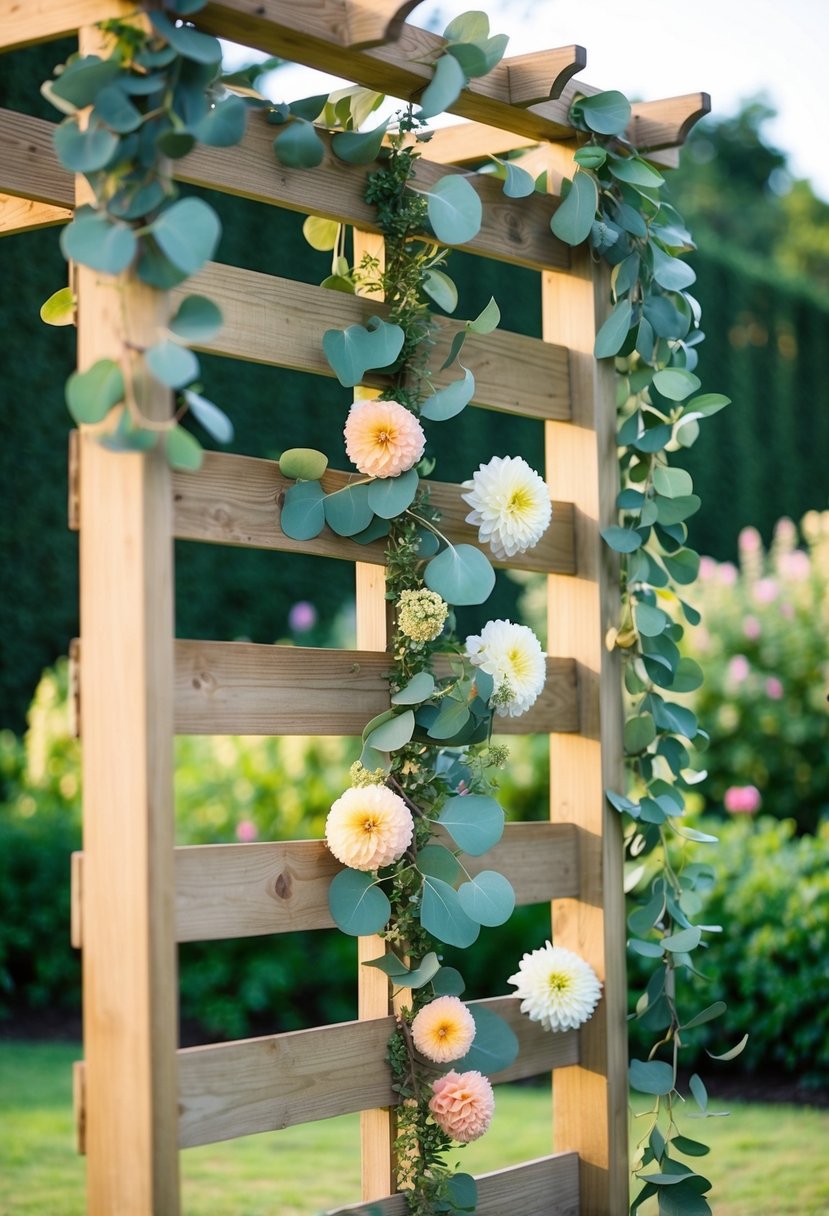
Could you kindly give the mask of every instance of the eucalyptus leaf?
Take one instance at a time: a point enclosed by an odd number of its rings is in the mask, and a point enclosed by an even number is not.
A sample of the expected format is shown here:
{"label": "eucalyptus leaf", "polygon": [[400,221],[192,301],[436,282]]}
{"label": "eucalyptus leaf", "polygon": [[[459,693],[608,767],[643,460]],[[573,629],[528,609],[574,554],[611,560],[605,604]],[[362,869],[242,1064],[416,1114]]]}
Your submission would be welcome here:
{"label": "eucalyptus leaf", "polygon": [[203,458],[203,450],[197,439],[189,432],[180,426],[176,426],[166,433],[164,444],[166,458],[171,468],[187,471],[196,471],[201,465]]}
{"label": "eucalyptus leaf", "polygon": [[199,142],[209,146],[220,147],[234,146],[242,140],[246,126],[248,108],[240,96],[230,95],[215,103],[196,126],[194,132]]}
{"label": "eucalyptus leaf", "polygon": [[433,78],[423,91],[420,100],[420,118],[428,119],[447,110],[456,101],[466,84],[466,76],[457,58],[450,54],[445,54],[440,57],[435,65]]}
{"label": "eucalyptus leaf", "polygon": [[487,600],[495,585],[495,572],[490,562],[480,550],[468,544],[450,545],[428,562],[423,574],[424,582],[429,589],[436,592],[449,603],[459,606],[482,604]]}
{"label": "eucalyptus leaf", "polygon": [[634,614],[637,631],[643,636],[654,637],[664,632],[671,622],[670,617],[659,608],[644,602],[638,602]]}
{"label": "eucalyptus leaf", "polygon": [[452,886],[440,879],[425,875],[423,879],[423,886],[420,913],[421,924],[424,930],[445,944],[463,948],[470,946],[479,936],[480,926],[463,911],[457,894]]}
{"label": "eucalyptus leaf", "polygon": [[483,215],[481,200],[466,176],[458,174],[447,174],[438,181],[427,194],[428,215],[430,224],[438,241],[450,245],[461,245],[475,237],[480,229]]}
{"label": "eucalyptus leaf", "polygon": [[580,171],[575,172],[569,193],[555,211],[550,224],[553,234],[566,243],[572,246],[578,245],[590,235],[598,204],[598,191],[595,178],[588,172]]}
{"label": "eucalyptus leaf", "polygon": [[143,121],[143,115],[118,86],[114,84],[105,87],[96,95],[95,102],[90,121],[96,124],[102,124],[119,134],[126,134],[137,129]]}
{"label": "eucalyptus leaf", "polygon": [[658,494],[671,498],[679,497],[691,494],[693,490],[693,482],[690,474],[685,469],[657,464],[653,470],[653,481],[654,487]]}
{"label": "eucalyptus leaf", "polygon": [[388,367],[396,360],[403,346],[404,332],[400,326],[386,322],[378,317],[371,317],[366,326],[354,324],[343,330],[330,329],[325,332],[322,340],[323,350],[340,383],[345,387],[353,387],[361,382],[368,370]]}
{"label": "eucalyptus leaf", "polygon": [[466,987],[462,976],[454,967],[440,967],[432,982],[433,991],[435,995],[453,995],[460,996]]}
{"label": "eucalyptus leaf", "polygon": [[221,329],[223,322],[223,316],[217,305],[210,298],[200,295],[189,295],[182,300],[175,314],[168,324],[168,329],[178,337],[187,342],[205,343],[211,340]]}
{"label": "eucalyptus leaf", "polygon": [[419,871],[432,877],[441,879],[451,885],[455,883],[461,871],[460,863],[454,853],[442,845],[428,844],[417,853],[416,865]]}
{"label": "eucalyptus leaf", "polygon": [[685,262],[668,254],[657,245],[651,242],[653,277],[660,286],[670,291],[680,291],[692,285],[696,279],[696,275],[692,267]]}
{"label": "eucalyptus leaf", "polygon": [[438,820],[447,830],[455,843],[463,852],[473,856],[480,856],[496,845],[503,835],[504,823],[504,812],[496,800],[490,796],[469,794],[450,797],[445,803]]}
{"label": "eucalyptus leaf", "polygon": [[654,1060],[645,1062],[637,1059],[631,1059],[629,1070],[629,1080],[631,1087],[639,1092],[656,1095],[667,1095],[674,1087],[674,1074],[671,1065],[663,1061]]}
{"label": "eucalyptus leaf", "polygon": [[175,50],[181,57],[203,64],[213,64],[217,65],[221,62],[222,50],[218,39],[198,31],[187,25],[176,26],[166,14],[153,9],[149,14],[150,20],[154,28]]}
{"label": "eucalyptus leaf", "polygon": [[328,459],[325,453],[315,449],[305,448],[295,448],[284,451],[278,460],[279,470],[282,476],[290,480],[315,481],[321,480],[328,466]]}
{"label": "eucalyptus leaf", "polygon": [[370,936],[385,928],[391,914],[391,906],[387,897],[370,874],[346,868],[336,875],[329,888],[328,902],[332,917],[342,932],[354,936]]}
{"label": "eucalyptus leaf", "polygon": [[360,544],[368,544],[381,538],[389,535],[390,529],[389,521],[377,516],[375,516],[367,528],[358,533],[354,534],[351,539]]}
{"label": "eucalyptus leaf", "polygon": [[503,191],[506,196],[512,198],[528,197],[535,192],[535,180],[531,173],[511,160],[503,161],[493,158],[505,169],[505,175]]}
{"label": "eucalyptus leaf", "polygon": [[443,37],[447,42],[472,43],[488,37],[490,30],[489,17],[485,12],[478,10],[472,10],[461,14],[453,19],[446,27],[443,32]]}
{"label": "eucalyptus leaf", "polygon": [[414,730],[415,722],[414,713],[410,710],[404,710],[373,730],[365,741],[368,746],[380,751],[386,751],[390,752],[398,750],[410,741]]}
{"label": "eucalyptus leaf", "polygon": [[619,553],[631,553],[642,546],[642,538],[637,531],[616,525],[612,525],[601,530],[601,535],[610,548]]}
{"label": "eucalyptus leaf", "polygon": [[701,929],[696,925],[667,936],[663,938],[662,944],[665,949],[675,953],[685,953],[691,951],[697,947],[701,939]]}
{"label": "eucalyptus leaf", "polygon": [[418,491],[419,477],[416,469],[412,468],[394,477],[373,479],[367,487],[367,499],[370,509],[376,514],[385,519],[392,519],[400,515],[411,505]]}
{"label": "eucalyptus leaf", "polygon": [[726,1003],[722,1001],[717,1001],[705,1008],[680,1026],[680,1030],[685,1031],[707,1023],[721,1016],[727,1009]]}
{"label": "eucalyptus leaf", "polygon": [[221,232],[221,226],[218,216],[211,206],[199,198],[190,197],[178,200],[161,212],[150,226],[150,230],[160,249],[173,264],[187,275],[195,274],[214,255]]}
{"label": "eucalyptus leaf", "polygon": [[91,122],[86,128],[81,129],[75,116],[64,119],[55,129],[53,139],[55,150],[62,165],[67,169],[76,173],[89,174],[104,168],[118,148],[120,142],[117,134],[97,122]]}
{"label": "eucalyptus leaf", "polygon": [[458,305],[458,291],[455,284],[448,274],[438,269],[433,268],[426,272],[423,282],[423,290],[432,300],[448,313],[452,313]]}
{"label": "eucalyptus leaf", "polygon": [[106,215],[100,215],[90,208],[82,207],[76,213],[75,219],[61,232],[60,245],[65,257],[104,273],[117,274],[126,269],[133,260],[137,247],[137,242],[132,229],[126,224],[110,220]]}
{"label": "eucalyptus leaf", "polygon": [[273,151],[276,158],[281,164],[291,168],[313,168],[321,163],[325,154],[325,146],[311,123],[296,117],[273,141]]}
{"label": "eucalyptus leaf", "polygon": [[454,334],[450,347],[449,353],[445,361],[438,370],[442,371],[448,369],[456,360],[465,341],[468,330],[465,327]]}
{"label": "eucalyptus leaf", "polygon": [[491,297],[488,303],[476,318],[466,323],[466,329],[470,332],[480,335],[486,335],[496,330],[501,318],[500,309],[494,297]]}
{"label": "eucalyptus leaf", "polygon": [[41,306],[39,314],[44,323],[57,327],[75,324],[75,315],[76,301],[74,293],[70,287],[64,287],[53,293]]}
{"label": "eucalyptus leaf", "polygon": [[443,741],[453,739],[468,723],[471,715],[466,703],[447,697],[441,702],[437,716],[429,726],[427,733],[429,738]]}
{"label": "eucalyptus leaf", "polygon": [[380,152],[385,134],[390,120],[386,120],[373,130],[366,132],[347,131],[338,133],[333,136],[331,143],[332,150],[339,159],[351,164],[367,164],[376,160]]}
{"label": "eucalyptus leaf", "polygon": [[677,368],[666,368],[655,373],[653,377],[654,387],[665,397],[673,401],[682,401],[697,390],[700,386],[700,381],[698,377],[685,369]]}
{"label": "eucalyptus leaf", "polygon": [[579,114],[590,129],[598,134],[617,135],[623,133],[630,121],[631,113],[630,103],[622,93],[615,90],[609,90],[587,97],[580,98],[578,104]]}
{"label": "eucalyptus leaf", "polygon": [[664,185],[664,179],[661,174],[646,162],[637,156],[624,157],[608,154],[607,165],[613,175],[618,180],[635,186],[654,189]]}
{"label": "eucalyptus leaf", "polygon": [[326,523],[337,534],[344,537],[350,537],[364,530],[371,524],[373,512],[369,504],[369,486],[364,483],[355,483],[326,495],[323,505]]}
{"label": "eucalyptus leaf", "polygon": [[80,424],[93,424],[102,421],[107,415],[111,408],[123,400],[125,389],[124,379],[120,366],[111,359],[100,359],[85,371],[72,373],[67,381],[65,390],[66,402],[73,419]]}
{"label": "eucalyptus leaf", "polygon": [[723,1053],[719,1054],[715,1054],[707,1051],[706,1053],[713,1059],[723,1061],[727,1061],[735,1058],[742,1053],[748,1042],[749,1035],[747,1032],[740,1041],[734,1047]]}
{"label": "eucalyptus leaf", "polygon": [[341,226],[337,221],[315,216],[309,216],[304,220],[302,231],[306,240],[311,247],[322,252],[333,250],[338,242]]}
{"label": "eucalyptus leaf", "polygon": [[94,103],[99,92],[117,76],[120,70],[120,62],[114,58],[104,60],[94,54],[76,59],[66,65],[60,75],[55,80],[50,82],[50,92],[77,108],[83,108]]}
{"label": "eucalyptus leaf", "polygon": [[410,680],[406,685],[391,696],[391,703],[397,705],[417,705],[429,699],[435,691],[435,680],[429,671],[421,671]]}
{"label": "eucalyptus leaf", "polygon": [[625,751],[630,755],[636,755],[646,750],[656,737],[656,728],[652,714],[643,713],[626,721],[624,728],[624,741]]}
{"label": "eucalyptus leaf", "polygon": [[494,927],[505,923],[512,914],[515,906],[515,892],[509,881],[499,872],[491,870],[483,870],[459,887],[458,894],[462,908],[471,918],[484,926]]}
{"label": "eucalyptus leaf", "polygon": [[510,1066],[518,1056],[519,1044],[516,1035],[506,1021],[498,1014],[482,1005],[476,1003],[468,1006],[475,1023],[475,1036],[467,1054],[459,1060],[452,1062],[452,1068],[457,1071],[475,1070],[485,1075],[492,1075]]}
{"label": "eucalyptus leaf", "polygon": [[312,539],[320,533],[325,525],[324,494],[318,480],[300,482],[288,488],[285,492],[279,521],[282,532],[293,539],[302,541]]}
{"label": "eucalyptus leaf", "polygon": [[462,379],[454,381],[450,384],[438,390],[421,403],[421,417],[434,421],[445,421],[458,415],[473,398],[475,391],[475,380],[472,372],[464,367],[464,375]]}
{"label": "eucalyptus leaf", "polygon": [[594,354],[596,358],[602,358],[614,356],[619,353],[627,338],[630,329],[632,316],[632,306],[630,300],[626,298],[618,300],[596,335],[594,346]]}
{"label": "eucalyptus leaf", "polygon": [[198,376],[199,370],[198,358],[189,349],[169,340],[163,340],[146,349],[145,358],[148,369],[156,379],[172,388],[181,388],[190,383]]}

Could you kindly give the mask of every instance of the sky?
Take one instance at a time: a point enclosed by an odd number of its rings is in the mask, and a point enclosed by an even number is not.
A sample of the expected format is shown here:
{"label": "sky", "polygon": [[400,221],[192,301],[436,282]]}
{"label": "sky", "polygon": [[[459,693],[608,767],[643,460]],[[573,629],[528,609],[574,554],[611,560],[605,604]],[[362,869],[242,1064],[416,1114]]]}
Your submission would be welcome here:
{"label": "sky", "polygon": [[[489,14],[492,32],[510,34],[507,56],[576,42],[587,48],[587,66],[577,77],[603,89],[618,89],[630,97],[647,101],[700,90],[710,93],[714,115],[733,114],[741,99],[763,92],[779,115],[764,128],[765,137],[788,154],[793,176],[808,178],[821,198],[829,200],[829,0],[667,0],[430,0],[424,0],[407,19],[413,24],[427,26],[437,18],[439,30],[455,15],[476,7]],[[280,95],[286,98],[324,90],[330,78],[317,73],[300,83],[283,70],[278,73]]]}

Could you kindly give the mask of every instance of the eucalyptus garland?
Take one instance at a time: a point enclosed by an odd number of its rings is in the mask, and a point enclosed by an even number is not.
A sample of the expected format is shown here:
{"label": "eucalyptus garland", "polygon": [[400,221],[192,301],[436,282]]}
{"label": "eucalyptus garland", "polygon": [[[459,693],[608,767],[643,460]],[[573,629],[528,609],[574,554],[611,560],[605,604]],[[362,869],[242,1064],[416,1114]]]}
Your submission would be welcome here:
{"label": "eucalyptus garland", "polygon": [[[282,105],[268,104],[245,79],[222,77],[220,44],[186,22],[207,0],[162,0],[143,22],[105,21],[109,54],[72,57],[43,91],[65,115],[54,136],[60,163],[87,178],[93,197],[62,233],[65,257],[114,278],[128,271],[159,291],[180,285],[213,255],[221,231],[217,215],[201,198],[178,198],[170,163],[201,142],[223,147],[241,140],[249,107],[260,107],[278,128],[273,153],[285,166],[314,168],[330,150],[347,164],[382,163],[369,175],[366,195],[387,242],[385,267],[368,257],[349,267],[343,227],[311,218],[304,229],[314,247],[333,251],[327,288],[383,295],[389,313],[324,336],[324,352],[343,387],[355,387],[373,370],[383,369],[389,386],[376,400],[356,400],[345,423],[346,451],[360,472],[330,493],[321,487],[328,456],[309,448],[283,453],[279,469],[292,482],[281,507],[282,530],[303,541],[328,528],[361,544],[386,538],[387,595],[395,610],[389,674],[391,708],[367,724],[351,784],[329,813],[327,841],[344,866],[330,887],[334,921],[347,933],[385,936],[388,953],[373,962],[407,998],[388,1052],[396,1089],[400,1180],[413,1216],[475,1210],[475,1182],[446,1163],[447,1151],[484,1133],[493,1109],[487,1073],[507,1066],[518,1050],[514,1034],[493,1012],[461,1002],[462,976],[439,961],[440,943],[469,946],[484,926],[503,924],[515,903],[509,882],[494,870],[470,872],[463,859],[485,855],[503,832],[504,814],[494,795],[507,750],[491,741],[493,716],[522,713],[542,690],[544,655],[530,630],[510,622],[493,621],[463,643],[453,635],[453,605],[484,603],[493,588],[495,571],[480,547],[450,543],[422,480],[431,471],[422,424],[451,419],[473,399],[474,375],[459,362],[465,335],[492,331],[501,317],[495,301],[457,331],[441,372],[457,365],[459,376],[434,389],[432,300],[451,313],[458,301],[443,247],[472,240],[481,224],[482,204],[468,174],[447,174],[427,190],[417,183],[417,163],[426,120],[450,106],[470,79],[492,70],[507,46],[480,12],[450,22],[419,105],[367,131],[360,129],[384,98],[359,86]],[[631,786],[606,795],[625,820],[626,841],[640,893],[629,919],[631,950],[655,964],[633,1015],[657,1037],[648,1059],[631,1061],[631,1086],[654,1097],[634,1166],[643,1186],[631,1210],[655,1195],[661,1213],[706,1216],[708,1180],[685,1162],[709,1151],[677,1130],[680,1049],[694,1028],[723,1014],[721,1001],[689,1015],[681,1011],[679,978],[699,974],[696,953],[719,927],[697,924],[701,891],[713,880],[709,866],[675,863],[677,840],[714,841],[683,823],[686,790],[701,778],[690,758],[708,739],[681,696],[699,686],[703,673],[680,649],[685,627],[701,618],[684,596],[698,574],[699,556],[688,544],[688,521],[700,507],[689,473],[669,460],[696,440],[702,422],[729,403],[722,395],[699,392],[696,348],[702,337],[693,271],[680,256],[694,247],[680,217],[664,196],[664,176],[625,139],[631,107],[619,92],[578,98],[570,119],[586,136],[574,155],[578,167],[551,222],[552,233],[572,246],[585,242],[611,266],[612,311],[596,337],[596,358],[615,358],[619,377],[620,520],[602,536],[622,558],[622,617],[606,642],[623,650],[629,710],[623,733]],[[178,422],[188,409],[217,441],[233,436],[227,416],[200,394],[198,360],[187,344],[209,340],[221,324],[220,310],[205,296],[190,294],[150,346],[136,347],[124,316],[122,352],[68,378],[66,400],[76,422],[100,425],[119,404],[115,426],[100,438],[110,448],[145,451],[161,442],[174,467],[198,468],[202,448]],[[462,488],[481,540],[503,559],[535,544],[550,517],[542,481],[523,461],[492,459]],[[585,963],[549,945],[526,956],[512,977],[524,1010],[549,1030],[580,1024],[594,1009],[600,988]],[[138,360],[153,378],[180,394],[178,413],[166,423],[144,417],[136,389]],[[517,199],[543,187],[515,161],[492,158],[506,195]],[[71,323],[75,299],[63,288],[41,310],[51,324]],[[565,977],[571,1000],[560,1005],[540,991],[552,972]],[[495,495],[508,488],[525,504],[518,520],[499,514]],[[697,1075],[688,1084],[701,1116],[707,1113],[707,1090]]]}

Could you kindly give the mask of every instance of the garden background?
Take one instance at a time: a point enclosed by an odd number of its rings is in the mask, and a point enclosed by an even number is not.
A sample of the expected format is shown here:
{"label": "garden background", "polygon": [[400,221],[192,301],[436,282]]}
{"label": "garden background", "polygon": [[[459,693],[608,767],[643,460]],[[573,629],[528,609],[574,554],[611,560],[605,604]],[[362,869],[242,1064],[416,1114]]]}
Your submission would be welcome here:
{"label": "garden background", "polygon": [[[692,134],[673,182],[674,197],[700,247],[692,257],[706,333],[698,370],[705,386],[734,400],[684,458],[704,505],[690,523],[690,543],[708,556],[697,601],[705,619],[690,643],[708,678],[694,705],[713,739],[695,813],[723,839],[704,914],[730,931],[708,949],[706,1001],[727,1000],[730,1038],[751,1032],[747,1052],[719,1072],[775,1074],[817,1101],[829,1086],[829,755],[826,726],[829,606],[829,362],[829,208],[804,181],[786,181],[787,159],[763,134],[769,108],[755,99],[733,116],[705,120]],[[79,962],[68,945],[69,854],[80,842],[77,745],[68,735],[66,648],[77,631],[76,539],[66,528],[66,448],[54,438],[65,417],[61,386],[74,361],[73,332],[43,327],[36,309],[66,278],[56,234],[33,233],[0,242],[0,320],[8,351],[27,354],[5,362],[0,473],[8,507],[0,517],[0,555],[8,589],[0,604],[0,1008],[8,1033],[74,1031],[79,1003]],[[353,740],[178,740],[178,842],[317,837],[355,751]],[[187,1042],[274,1032],[356,1016],[354,943],[333,932],[287,935],[276,949],[258,939],[181,947],[182,1011]],[[349,564],[177,543],[177,634],[193,638],[220,636],[315,645],[353,645]],[[212,394],[235,419],[234,451],[270,457],[309,438],[333,451],[339,441],[341,390],[333,383],[295,373],[204,358]],[[327,273],[327,255],[310,252],[301,237],[301,217],[214,195],[226,231],[218,257],[251,269],[317,282]],[[535,424],[476,410],[451,423],[459,464],[445,475],[461,480],[494,451],[533,458],[539,447]],[[451,255],[461,292],[458,315],[474,316],[492,295],[527,301],[526,315],[513,306],[510,323],[535,337],[535,275],[456,254]],[[72,48],[57,43],[4,57],[0,105],[53,118],[52,109],[31,90]],[[546,743],[516,742],[502,785],[517,817],[546,813]],[[499,941],[498,952],[517,956],[548,933],[546,909],[520,909]],[[535,584],[499,576],[493,615],[533,614]],[[485,937],[465,966],[471,989],[493,967]],[[314,981],[321,970],[333,981],[322,990]]]}

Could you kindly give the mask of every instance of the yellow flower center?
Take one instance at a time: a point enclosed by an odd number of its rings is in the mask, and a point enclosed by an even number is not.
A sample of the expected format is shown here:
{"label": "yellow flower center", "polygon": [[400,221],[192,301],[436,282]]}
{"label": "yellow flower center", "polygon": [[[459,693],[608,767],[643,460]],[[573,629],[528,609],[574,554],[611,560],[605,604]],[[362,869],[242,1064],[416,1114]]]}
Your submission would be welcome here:
{"label": "yellow flower center", "polygon": [[380,428],[375,433],[375,442],[379,445],[387,445],[393,442],[395,437],[393,432],[386,428]]}
{"label": "yellow flower center", "polygon": [[526,651],[523,650],[518,647],[513,647],[508,653],[508,659],[514,674],[520,677],[528,677],[531,673],[531,668]]}
{"label": "yellow flower center", "polygon": [[507,509],[510,514],[514,515],[518,515],[526,511],[532,507],[533,503],[532,497],[528,490],[524,487],[519,487],[512,494],[507,504]]}
{"label": "yellow flower center", "polygon": [[376,820],[369,817],[363,820],[362,831],[367,835],[371,835],[375,830],[377,826]]}
{"label": "yellow flower center", "polygon": [[566,992],[571,986],[571,977],[565,973],[555,972],[551,972],[548,978],[548,988],[551,993],[559,993]]}

